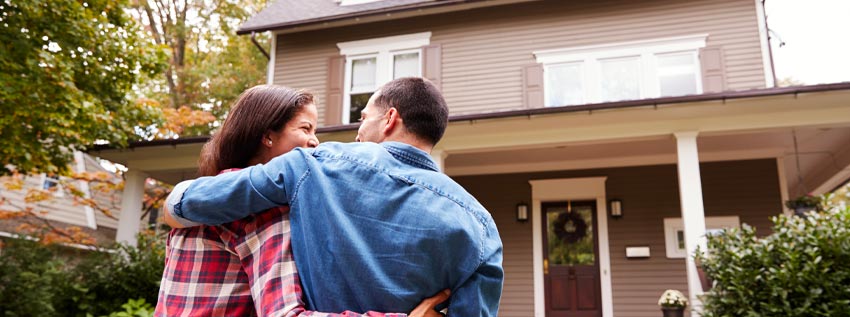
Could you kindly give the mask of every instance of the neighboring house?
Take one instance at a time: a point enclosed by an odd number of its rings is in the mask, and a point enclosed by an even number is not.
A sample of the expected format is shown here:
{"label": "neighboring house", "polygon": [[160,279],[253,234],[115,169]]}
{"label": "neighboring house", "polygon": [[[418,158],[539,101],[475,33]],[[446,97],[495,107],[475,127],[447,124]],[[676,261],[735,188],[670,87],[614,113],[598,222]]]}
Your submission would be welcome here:
{"label": "neighboring house", "polygon": [[[703,292],[693,259],[687,256],[705,245],[705,234],[717,229],[750,224],[763,236],[771,231],[770,217],[784,212],[783,201],[809,192],[821,194],[832,190],[850,179],[850,83],[782,88],[775,85],[763,6],[759,0],[447,1],[425,0],[279,0],[244,24],[239,33],[274,32],[267,82],[312,90],[319,97],[320,135],[321,141],[354,141],[358,113],[372,92],[384,82],[400,76],[425,76],[440,86],[450,107],[451,123],[432,155],[445,172],[467,188],[494,216],[504,244],[505,281],[499,316],[658,316],[657,299],[666,288],[683,290],[699,310],[697,295]],[[205,138],[134,143],[129,150],[102,149],[94,154],[128,166],[128,187],[137,190],[146,175],[168,182],[194,177],[198,153]]]}
{"label": "neighboring house", "polygon": [[[35,212],[45,212],[42,218],[58,228],[66,228],[70,226],[80,227],[87,234],[94,238],[99,244],[108,244],[115,241],[116,230],[120,213],[121,191],[103,191],[90,188],[89,182],[64,179],[63,183],[69,181],[89,198],[93,198],[99,207],[106,209],[112,213],[112,217],[90,207],[77,203],[74,196],[63,188],[58,178],[45,174],[34,175],[24,175],[24,182],[22,190],[10,190],[4,187],[0,187],[0,197],[7,199],[2,209],[13,211],[28,207],[32,207]],[[120,176],[115,175],[107,170],[94,158],[81,152],[74,152],[74,163],[70,168],[75,172],[101,172],[108,173],[111,182],[116,183],[121,181]],[[23,223],[25,219],[7,219],[0,222],[0,237],[12,237],[18,234],[16,228]],[[52,197],[35,203],[27,203],[24,198],[30,189],[41,189],[48,190],[53,188]],[[6,182],[7,178],[0,178],[0,183]],[[41,221],[29,221],[37,224]]]}

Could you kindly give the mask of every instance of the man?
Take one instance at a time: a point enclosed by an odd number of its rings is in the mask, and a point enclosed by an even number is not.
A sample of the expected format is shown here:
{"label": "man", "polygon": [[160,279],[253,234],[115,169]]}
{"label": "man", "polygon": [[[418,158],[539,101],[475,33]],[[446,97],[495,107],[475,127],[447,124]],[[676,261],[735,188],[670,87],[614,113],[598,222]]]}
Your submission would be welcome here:
{"label": "man", "polygon": [[292,247],[307,304],[312,309],[326,311],[410,311],[422,300],[446,288],[452,289],[447,311],[452,316],[496,316],[503,283],[502,244],[493,220],[484,207],[459,185],[438,170],[429,153],[444,134],[448,118],[448,109],[438,89],[430,82],[421,78],[402,78],[387,83],[372,96],[362,113],[357,138],[361,143],[325,143],[314,149],[297,149],[266,164],[179,184],[168,199],[168,213],[179,225],[218,224],[233,221],[276,206],[289,205],[291,214]]}

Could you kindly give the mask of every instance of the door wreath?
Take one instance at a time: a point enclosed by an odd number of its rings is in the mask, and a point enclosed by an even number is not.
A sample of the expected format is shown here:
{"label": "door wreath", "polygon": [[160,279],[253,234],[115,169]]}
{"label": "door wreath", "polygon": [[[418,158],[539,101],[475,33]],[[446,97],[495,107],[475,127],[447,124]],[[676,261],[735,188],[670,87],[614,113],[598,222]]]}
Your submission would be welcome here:
{"label": "door wreath", "polygon": [[[553,233],[566,244],[571,244],[579,241],[584,238],[587,232],[587,224],[578,212],[564,212],[559,215],[557,219],[553,223]],[[574,231],[567,231],[566,226],[570,222],[575,229]]]}

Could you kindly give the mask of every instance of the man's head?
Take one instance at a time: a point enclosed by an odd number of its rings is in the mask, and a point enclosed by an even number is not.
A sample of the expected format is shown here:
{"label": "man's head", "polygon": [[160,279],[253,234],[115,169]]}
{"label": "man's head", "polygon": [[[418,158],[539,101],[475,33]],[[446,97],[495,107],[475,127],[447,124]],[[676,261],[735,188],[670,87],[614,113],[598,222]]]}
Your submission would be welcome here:
{"label": "man's head", "polygon": [[371,97],[361,114],[361,124],[357,136],[357,141],[365,142],[402,141],[411,137],[431,148],[443,137],[448,121],[448,109],[442,95],[435,85],[426,79],[415,77],[406,77],[391,81],[381,87]]}

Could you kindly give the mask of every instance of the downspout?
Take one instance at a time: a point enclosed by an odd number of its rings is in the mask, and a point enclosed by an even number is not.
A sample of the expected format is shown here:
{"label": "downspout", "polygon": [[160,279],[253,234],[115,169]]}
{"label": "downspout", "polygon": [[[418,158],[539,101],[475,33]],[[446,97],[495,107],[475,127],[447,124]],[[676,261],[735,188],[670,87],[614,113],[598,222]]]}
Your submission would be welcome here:
{"label": "downspout", "polygon": [[768,16],[765,4],[767,0],[762,0],[760,1],[762,8],[762,12],[764,12],[764,23],[766,31],[765,37],[767,35],[769,61],[770,63],[771,69],[774,85],[774,87],[777,87],[778,79],[777,81],[774,59],[772,51],[771,38],[770,33],[771,31],[768,24]]}
{"label": "downspout", "polygon": [[256,33],[252,31],[251,34],[251,40],[252,42],[263,55],[269,60],[271,59],[269,54],[258,42],[255,37],[256,35]]}

